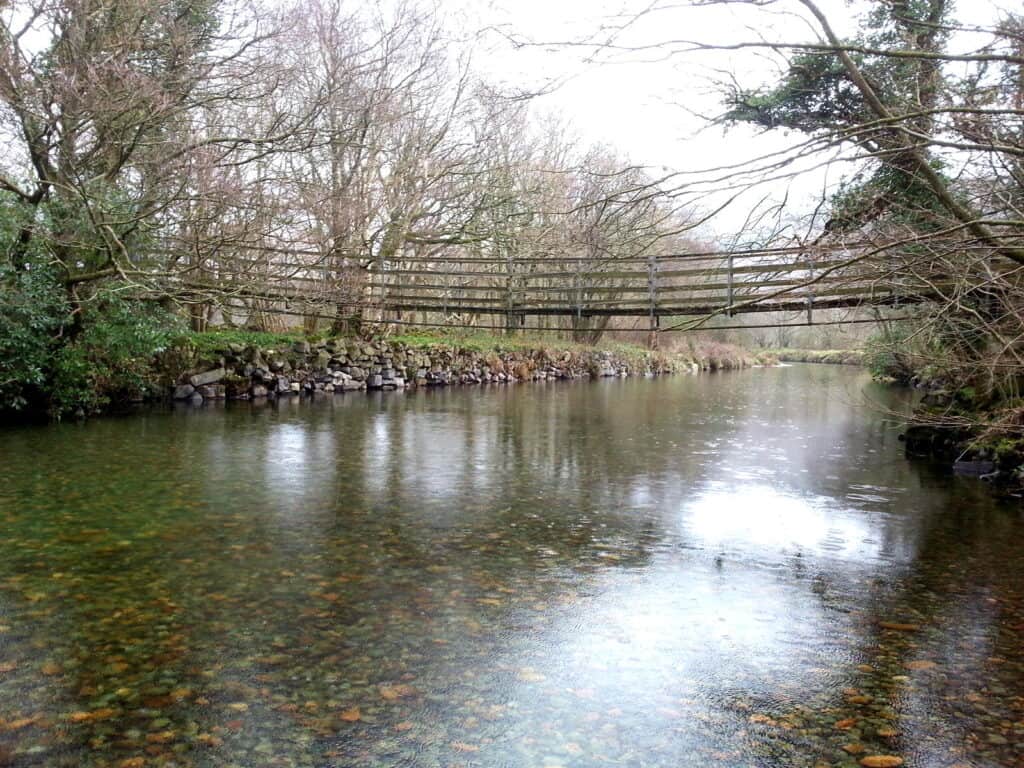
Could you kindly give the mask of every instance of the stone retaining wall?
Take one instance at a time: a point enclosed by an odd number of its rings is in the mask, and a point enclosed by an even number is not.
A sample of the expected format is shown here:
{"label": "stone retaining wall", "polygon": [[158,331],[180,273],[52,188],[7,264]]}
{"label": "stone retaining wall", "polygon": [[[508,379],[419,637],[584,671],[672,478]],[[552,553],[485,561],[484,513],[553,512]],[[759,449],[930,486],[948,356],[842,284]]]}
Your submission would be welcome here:
{"label": "stone retaining wall", "polygon": [[170,372],[175,381],[170,394],[176,400],[248,399],[368,390],[479,384],[507,384],[530,381],[665,374],[699,369],[698,365],[652,352],[624,354],[599,349],[576,351],[538,349],[481,351],[441,345],[415,348],[393,342],[367,342],[345,339],[334,339],[312,344],[300,341],[285,349],[265,349],[228,344],[195,370]]}

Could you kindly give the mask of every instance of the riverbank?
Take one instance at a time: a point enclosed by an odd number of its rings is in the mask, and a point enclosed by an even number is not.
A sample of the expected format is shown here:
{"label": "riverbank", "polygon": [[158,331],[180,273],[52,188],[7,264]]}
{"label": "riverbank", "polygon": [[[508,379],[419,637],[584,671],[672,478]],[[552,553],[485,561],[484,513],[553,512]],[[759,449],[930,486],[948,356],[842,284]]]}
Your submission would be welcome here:
{"label": "riverbank", "polygon": [[1024,422],[1024,409],[1000,399],[982,399],[971,386],[954,391],[934,383],[921,387],[928,390],[915,410],[913,421],[900,436],[905,444],[908,455],[936,460],[950,465],[955,473],[980,479],[991,484],[1000,495],[1024,499],[1024,440],[1021,436],[1021,426]]}
{"label": "riverbank", "polygon": [[0,415],[6,422],[81,417],[123,410],[126,406],[144,402],[245,399],[380,389],[402,389],[429,386],[504,384],[549,380],[660,375],[745,368],[775,362],[771,354],[750,352],[735,345],[695,340],[682,349],[653,351],[634,343],[607,341],[590,346],[547,336],[427,333],[423,332],[379,338],[307,336],[297,332],[280,333],[227,329],[204,332],[172,332],[161,324],[159,333],[143,333],[123,324],[117,330],[89,336],[33,364],[33,375],[15,386],[0,389]]}
{"label": "riverbank", "polygon": [[984,371],[979,375],[968,367],[957,365],[953,356],[945,356],[930,352],[926,355],[897,339],[876,343],[865,351],[865,363],[875,380],[920,393],[900,435],[908,456],[944,465],[956,474],[980,479],[991,484],[1000,496],[1024,497],[1024,406],[1017,394],[1019,387],[1011,376],[1001,380]]}
{"label": "riverbank", "polygon": [[838,350],[827,350],[780,348],[771,350],[768,352],[781,362],[791,362],[863,366],[865,362],[865,355],[863,351],[858,349]]}
{"label": "riverbank", "polygon": [[342,337],[318,339],[233,332],[192,334],[155,358],[153,380],[144,388],[149,397],[201,403],[207,400],[247,399],[460,385],[511,384],[537,381],[662,375],[742,368],[774,361],[769,355],[754,355],[731,345],[705,344],[684,351],[668,353],[649,350],[634,344],[616,343],[594,346],[547,340],[485,336],[406,335],[387,339],[368,340]]}
{"label": "riverbank", "polygon": [[943,463],[956,474],[980,479],[991,484],[999,495],[1024,497],[1024,438],[1020,437],[1020,424],[1024,424],[1024,409],[1014,409],[1001,398],[993,396],[983,397],[974,386],[956,386],[949,380],[928,371],[884,365],[884,361],[894,357],[883,350],[820,350],[779,348],[769,353],[782,362],[795,362],[869,367],[876,380],[925,392],[900,437],[909,457]]}
{"label": "riverbank", "polygon": [[343,337],[315,339],[234,332],[190,334],[156,357],[152,377],[135,398],[167,398],[201,403],[206,400],[241,399],[444,386],[517,383],[573,379],[668,375],[739,369],[772,364],[774,357],[754,354],[731,345],[715,343],[698,344],[683,351],[661,352],[633,344],[611,343],[594,346],[526,337],[411,335],[372,340]]}

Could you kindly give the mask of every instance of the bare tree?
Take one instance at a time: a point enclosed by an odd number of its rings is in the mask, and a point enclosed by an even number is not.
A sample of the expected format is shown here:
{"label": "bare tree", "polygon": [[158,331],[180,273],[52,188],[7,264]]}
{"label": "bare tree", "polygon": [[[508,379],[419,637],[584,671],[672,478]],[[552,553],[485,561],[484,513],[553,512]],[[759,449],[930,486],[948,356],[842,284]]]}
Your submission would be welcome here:
{"label": "bare tree", "polygon": [[84,0],[52,3],[23,0],[0,10],[0,127],[11,150],[0,177],[0,186],[31,208],[45,207],[45,213],[28,217],[21,241],[42,237],[72,291],[106,277],[155,286],[182,254],[168,255],[165,224],[198,193],[192,171],[210,163],[233,166],[261,153],[277,134],[288,134],[286,116],[278,114],[257,136],[249,126],[225,125],[216,119],[224,104],[250,102],[277,86],[263,56],[273,22],[255,17],[246,6],[152,2],[115,3]]}

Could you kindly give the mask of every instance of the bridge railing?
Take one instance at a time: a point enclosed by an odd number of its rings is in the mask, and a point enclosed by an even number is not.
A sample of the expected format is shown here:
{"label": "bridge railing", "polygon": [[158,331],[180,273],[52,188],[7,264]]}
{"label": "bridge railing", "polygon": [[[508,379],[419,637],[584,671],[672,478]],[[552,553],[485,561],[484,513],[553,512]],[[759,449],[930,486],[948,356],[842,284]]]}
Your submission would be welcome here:
{"label": "bridge railing", "polygon": [[[182,283],[198,294],[213,290],[242,302],[259,300],[279,311],[308,314],[311,307],[323,307],[325,312],[359,313],[370,319],[418,318],[428,326],[432,319],[489,317],[510,327],[520,326],[529,318],[646,318],[650,329],[658,328],[661,318],[772,312],[807,312],[810,321],[814,309],[914,303],[942,288],[941,275],[917,281],[908,278],[904,263],[895,264],[890,253],[873,254],[864,244],[827,248],[791,247],[686,253],[638,253],[605,258],[591,258],[554,254],[512,258],[474,255],[404,256],[387,261],[369,260],[360,266],[332,264],[329,260],[304,261],[284,258],[228,262]],[[899,269],[900,281],[892,279]]]}

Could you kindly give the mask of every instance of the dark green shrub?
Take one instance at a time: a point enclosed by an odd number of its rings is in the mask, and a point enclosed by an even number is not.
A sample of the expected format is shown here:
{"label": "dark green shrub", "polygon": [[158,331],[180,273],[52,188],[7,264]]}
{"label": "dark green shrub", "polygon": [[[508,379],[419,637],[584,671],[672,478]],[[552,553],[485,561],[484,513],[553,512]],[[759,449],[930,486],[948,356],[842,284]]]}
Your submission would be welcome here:
{"label": "dark green shrub", "polygon": [[38,263],[27,262],[22,268],[15,268],[8,263],[0,264],[0,410],[20,410],[33,401],[38,401],[43,398],[54,352],[59,343],[62,325],[69,315],[64,291],[50,270]]}
{"label": "dark green shrub", "polygon": [[875,378],[888,378],[905,382],[910,380],[915,374],[915,367],[907,333],[899,330],[889,330],[874,335],[868,339],[864,351],[864,364]]}
{"label": "dark green shrub", "polygon": [[72,342],[60,348],[55,355],[51,399],[51,409],[55,415],[76,411],[95,412],[107,405],[144,395],[146,387],[152,378],[154,356],[167,348],[173,338],[182,332],[180,319],[153,302],[136,301],[113,296],[88,302],[84,307],[80,331]]}

